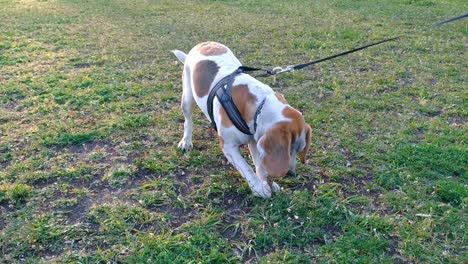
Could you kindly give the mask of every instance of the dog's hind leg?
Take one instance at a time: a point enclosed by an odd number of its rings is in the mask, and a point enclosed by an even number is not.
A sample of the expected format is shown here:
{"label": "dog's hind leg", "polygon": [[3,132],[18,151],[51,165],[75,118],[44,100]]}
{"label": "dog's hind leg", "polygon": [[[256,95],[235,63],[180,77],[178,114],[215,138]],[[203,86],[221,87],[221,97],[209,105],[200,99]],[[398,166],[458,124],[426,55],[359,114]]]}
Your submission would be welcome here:
{"label": "dog's hind leg", "polygon": [[192,92],[190,81],[191,80],[190,71],[189,67],[185,66],[182,77],[183,81],[183,91],[181,101],[181,106],[185,120],[184,123],[184,133],[183,137],[179,143],[178,148],[182,149],[187,151],[193,147],[192,138],[192,133],[193,127],[192,114],[194,106],[195,101]]}

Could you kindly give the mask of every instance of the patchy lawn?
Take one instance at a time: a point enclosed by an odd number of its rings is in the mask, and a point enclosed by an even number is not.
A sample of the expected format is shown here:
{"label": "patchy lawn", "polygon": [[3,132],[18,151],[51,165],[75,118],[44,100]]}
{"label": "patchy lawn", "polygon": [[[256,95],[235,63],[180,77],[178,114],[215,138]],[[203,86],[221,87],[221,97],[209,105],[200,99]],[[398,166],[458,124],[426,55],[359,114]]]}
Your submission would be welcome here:
{"label": "patchy lawn", "polygon": [[[110,262],[163,263],[465,263],[467,259],[466,207],[468,194],[467,100],[466,19],[431,29],[426,28],[431,24],[466,12],[468,4],[463,0],[333,1],[272,1],[241,1],[0,0],[0,263],[68,262],[83,263]],[[170,52],[173,48],[187,51],[200,41],[213,40],[227,44],[244,64],[251,66],[283,66],[327,56],[378,40],[403,34],[402,40],[381,45],[299,71],[263,80],[275,90],[283,93],[291,105],[301,110],[313,128],[312,148],[306,165],[298,165],[297,176],[277,180],[284,190],[269,200],[254,197],[236,170],[227,163],[218,146],[214,132],[197,109],[194,129],[194,150],[186,154],[175,148],[182,134],[183,120],[180,105],[182,66]]]}

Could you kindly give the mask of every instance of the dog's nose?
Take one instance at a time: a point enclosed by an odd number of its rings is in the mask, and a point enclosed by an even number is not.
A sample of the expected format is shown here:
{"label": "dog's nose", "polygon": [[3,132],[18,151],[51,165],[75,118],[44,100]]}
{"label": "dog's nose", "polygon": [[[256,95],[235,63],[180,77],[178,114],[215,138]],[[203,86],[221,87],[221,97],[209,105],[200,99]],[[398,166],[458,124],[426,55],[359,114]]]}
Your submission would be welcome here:
{"label": "dog's nose", "polygon": [[295,177],[296,175],[294,171],[290,170],[289,170],[286,175],[288,176]]}

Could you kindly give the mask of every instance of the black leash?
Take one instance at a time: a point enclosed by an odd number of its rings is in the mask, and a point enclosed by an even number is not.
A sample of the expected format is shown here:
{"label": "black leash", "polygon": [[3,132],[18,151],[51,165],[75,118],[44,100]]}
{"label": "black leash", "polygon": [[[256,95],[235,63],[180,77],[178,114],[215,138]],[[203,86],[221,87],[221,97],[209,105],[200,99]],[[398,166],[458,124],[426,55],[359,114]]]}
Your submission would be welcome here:
{"label": "black leash", "polygon": [[[284,69],[279,68],[275,68],[272,72],[268,72],[264,74],[260,75],[257,76],[260,77],[268,77],[272,75],[295,71],[309,66],[315,64],[332,59],[338,57],[342,56],[373,46],[383,43],[396,40],[400,38],[401,37],[395,37],[373,43],[363,46],[347,51],[330,56],[312,61],[307,63],[299,64],[294,66],[294,65],[289,66]],[[279,70],[274,70],[277,69]]]}
{"label": "black leash", "polygon": [[447,23],[461,19],[466,18],[468,17],[468,14],[465,14],[463,15],[449,19],[442,21],[438,23],[432,25],[431,28],[439,26]]}
{"label": "black leash", "polygon": [[[216,130],[218,129],[214,120],[213,109],[213,103],[215,96],[224,109],[229,118],[237,129],[247,135],[253,135],[257,128],[257,118],[260,113],[265,102],[265,99],[261,102],[256,111],[254,119],[254,132],[252,133],[247,123],[243,120],[239,111],[232,99],[232,85],[237,75],[255,71],[262,71],[266,72],[255,77],[266,77],[302,69],[311,65],[349,54],[361,50],[387,42],[399,39],[401,37],[393,37],[376,42],[350,50],[302,64],[288,66],[284,69],[279,67],[273,68],[258,68],[245,66],[241,66],[233,72],[219,81],[211,90],[208,96],[207,103],[207,107],[212,127]],[[464,15],[442,21],[431,26],[430,28],[436,27],[453,21],[468,17],[468,13]]]}
{"label": "black leash", "polygon": [[[377,45],[387,42],[396,40],[401,38],[401,36],[389,38],[350,50],[326,57],[309,62],[301,64],[295,65],[290,65],[285,68],[278,67],[272,68],[259,68],[243,66],[239,68],[244,72],[260,71],[264,71],[264,74],[257,75],[254,77],[269,77],[271,76],[302,69],[309,66],[325,61],[349,54],[355,52]],[[463,15],[459,16],[442,21],[432,25],[428,28],[433,28],[454,21],[462,19],[468,17],[468,13]]]}

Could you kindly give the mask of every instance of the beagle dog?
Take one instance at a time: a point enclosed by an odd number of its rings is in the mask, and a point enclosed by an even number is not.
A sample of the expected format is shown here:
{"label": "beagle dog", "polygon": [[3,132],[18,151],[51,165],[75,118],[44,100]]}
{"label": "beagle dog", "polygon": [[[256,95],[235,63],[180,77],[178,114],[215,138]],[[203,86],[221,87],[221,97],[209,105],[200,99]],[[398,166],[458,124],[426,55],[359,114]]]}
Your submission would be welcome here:
{"label": "beagle dog", "polygon": [[[288,174],[294,174],[296,163],[296,154],[298,154],[301,162],[305,164],[307,152],[310,146],[311,134],[311,127],[305,122],[301,113],[288,104],[282,94],[276,93],[269,87],[248,74],[240,73],[233,78],[231,98],[242,118],[247,124],[252,134],[245,134],[235,127],[217,98],[213,99],[213,121],[216,126],[219,139],[219,145],[228,161],[236,168],[247,182],[254,195],[269,199],[273,192],[280,192],[280,186],[273,181],[271,177],[282,177]],[[207,99],[212,88],[222,79],[232,73],[242,65],[229,48],[222,44],[214,42],[204,42],[197,45],[187,54],[178,50],[172,51],[175,55],[184,65],[182,77],[183,87],[181,106],[185,119],[183,136],[178,145],[179,148],[186,151],[192,148],[192,113],[195,102],[210,121]],[[256,169],[256,173],[242,156],[239,147],[247,143]]]}

